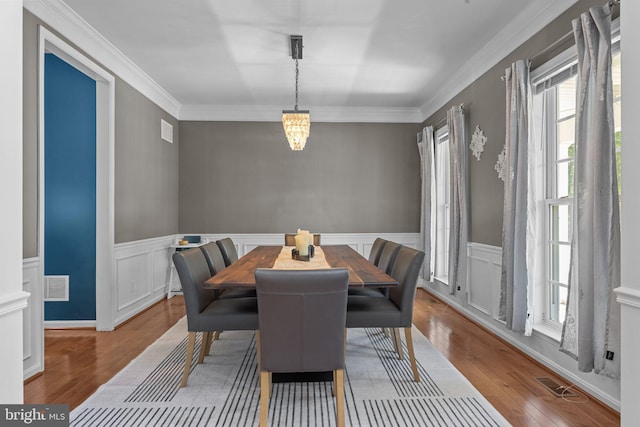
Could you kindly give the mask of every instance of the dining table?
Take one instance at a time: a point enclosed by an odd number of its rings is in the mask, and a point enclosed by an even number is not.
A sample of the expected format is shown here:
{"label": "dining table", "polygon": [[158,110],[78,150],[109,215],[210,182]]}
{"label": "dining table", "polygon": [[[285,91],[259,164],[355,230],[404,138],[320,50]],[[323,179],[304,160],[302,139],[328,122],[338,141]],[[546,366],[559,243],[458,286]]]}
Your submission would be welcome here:
{"label": "dining table", "polygon": [[379,288],[397,287],[399,282],[372,264],[349,245],[323,245],[314,248],[314,256],[307,261],[300,261],[292,258],[291,251],[295,247],[285,246],[258,246],[220,272],[209,279],[202,286],[206,288],[219,289],[239,288],[244,289],[256,288],[255,273],[256,268],[296,269],[348,268],[349,274],[349,287],[354,288],[372,287]]}

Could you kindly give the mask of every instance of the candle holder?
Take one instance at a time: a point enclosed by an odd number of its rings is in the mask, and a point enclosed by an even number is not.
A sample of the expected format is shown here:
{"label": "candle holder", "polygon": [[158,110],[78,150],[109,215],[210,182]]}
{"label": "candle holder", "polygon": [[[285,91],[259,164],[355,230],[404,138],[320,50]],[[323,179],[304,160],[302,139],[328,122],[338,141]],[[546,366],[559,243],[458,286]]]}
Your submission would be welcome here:
{"label": "candle holder", "polygon": [[298,250],[294,248],[291,252],[292,254],[292,259],[300,261],[304,261],[309,262],[311,257],[309,256],[311,255],[300,255]]}

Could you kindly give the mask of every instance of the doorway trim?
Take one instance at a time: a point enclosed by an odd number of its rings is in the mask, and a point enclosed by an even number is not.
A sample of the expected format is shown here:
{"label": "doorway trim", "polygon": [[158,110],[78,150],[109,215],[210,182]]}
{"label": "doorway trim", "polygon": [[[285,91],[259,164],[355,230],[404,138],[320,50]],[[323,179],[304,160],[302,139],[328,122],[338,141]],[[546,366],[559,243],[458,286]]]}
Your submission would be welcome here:
{"label": "doorway trim", "polygon": [[39,171],[38,222],[38,252],[40,260],[40,277],[43,284],[44,272],[44,211],[45,207],[44,194],[44,149],[45,145],[44,120],[44,66],[46,53],[52,53],[96,81],[96,317],[95,326],[97,331],[109,331],[114,329],[114,294],[113,279],[115,275],[114,253],[115,233],[114,207],[115,109],[115,77],[40,24],[39,31],[38,138],[39,142],[39,156],[38,167]]}

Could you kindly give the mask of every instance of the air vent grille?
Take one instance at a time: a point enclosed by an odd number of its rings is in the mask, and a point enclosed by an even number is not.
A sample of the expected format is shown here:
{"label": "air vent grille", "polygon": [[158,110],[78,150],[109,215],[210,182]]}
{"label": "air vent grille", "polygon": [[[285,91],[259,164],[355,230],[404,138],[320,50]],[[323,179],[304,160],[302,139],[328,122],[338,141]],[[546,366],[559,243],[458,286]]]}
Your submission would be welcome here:
{"label": "air vent grille", "polygon": [[162,119],[161,120],[161,138],[166,141],[170,143],[173,143],[173,126],[169,123]]}
{"label": "air vent grille", "polygon": [[542,384],[546,388],[552,392],[556,397],[578,397],[578,395],[574,392],[567,386],[562,385],[558,383],[554,380],[550,378],[546,377],[537,377],[536,380]]}
{"label": "air vent grille", "polygon": [[51,275],[44,277],[44,301],[69,301],[69,275]]}

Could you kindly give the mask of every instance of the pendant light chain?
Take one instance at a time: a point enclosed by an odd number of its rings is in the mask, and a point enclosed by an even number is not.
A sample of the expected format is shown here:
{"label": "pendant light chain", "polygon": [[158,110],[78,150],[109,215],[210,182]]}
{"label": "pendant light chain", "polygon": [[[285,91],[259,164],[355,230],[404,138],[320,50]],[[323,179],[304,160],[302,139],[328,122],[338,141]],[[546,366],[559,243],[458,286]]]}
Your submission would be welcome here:
{"label": "pendant light chain", "polygon": [[296,44],[295,49],[296,49],[295,56],[295,108],[294,106],[295,111],[298,111],[298,83],[299,75],[298,54],[298,44]]}

